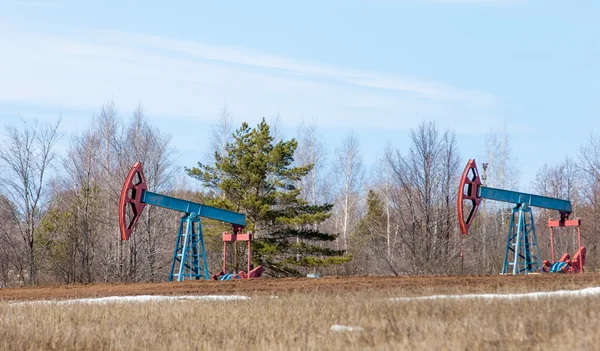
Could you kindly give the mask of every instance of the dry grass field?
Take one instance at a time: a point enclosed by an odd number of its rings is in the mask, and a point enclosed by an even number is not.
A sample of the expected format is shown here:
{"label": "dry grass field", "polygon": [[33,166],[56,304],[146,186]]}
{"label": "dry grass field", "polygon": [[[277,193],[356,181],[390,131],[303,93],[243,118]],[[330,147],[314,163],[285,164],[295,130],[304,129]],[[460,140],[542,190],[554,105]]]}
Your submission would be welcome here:
{"label": "dry grass field", "polygon": [[[0,349],[5,350],[206,350],[362,350],[366,349],[387,350],[413,349],[436,350],[534,350],[550,349],[593,350],[600,348],[600,296],[576,297],[545,297],[507,300],[479,299],[394,300],[390,298],[439,294],[487,293],[516,293],[600,286],[600,274],[584,274],[575,276],[559,275],[544,275],[524,277],[481,276],[477,277],[332,278],[318,279],[269,279],[241,282],[193,282],[169,284],[98,285],[11,289],[0,289]],[[187,301],[92,304],[59,304],[22,303],[23,300],[146,294],[177,295],[203,295],[216,293],[224,295],[241,294],[251,298],[243,301]],[[332,325],[359,327],[363,330],[338,332],[329,330]]]}

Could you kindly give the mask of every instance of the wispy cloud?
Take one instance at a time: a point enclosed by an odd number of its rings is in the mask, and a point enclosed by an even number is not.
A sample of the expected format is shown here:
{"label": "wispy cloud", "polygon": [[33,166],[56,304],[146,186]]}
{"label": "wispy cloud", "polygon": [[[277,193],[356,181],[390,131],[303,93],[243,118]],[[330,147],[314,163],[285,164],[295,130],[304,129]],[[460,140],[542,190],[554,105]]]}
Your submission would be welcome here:
{"label": "wispy cloud", "polygon": [[97,32],[96,37],[103,38],[112,43],[121,43],[128,47],[135,46],[145,49],[158,50],[164,53],[172,53],[185,55],[189,58],[232,64],[242,66],[266,69],[282,75],[286,74],[292,78],[327,79],[337,83],[358,87],[388,90],[401,93],[412,94],[427,99],[457,101],[480,104],[492,104],[494,99],[491,95],[479,92],[465,90],[435,82],[417,79],[411,79],[385,74],[317,64],[299,61],[284,57],[267,54],[247,49],[209,45],[188,41],[175,40],[166,38],[117,32]]}
{"label": "wispy cloud", "polygon": [[527,0],[420,0],[427,2],[443,3],[450,4],[460,4],[483,5],[501,5],[499,6],[508,5],[519,5],[527,3]]}
{"label": "wispy cloud", "polygon": [[13,4],[20,5],[26,7],[53,7],[58,6],[62,4],[61,1],[57,0],[13,0]]}
{"label": "wispy cloud", "polygon": [[388,3],[404,3],[427,4],[444,4],[465,5],[488,6],[507,6],[522,5],[528,3],[528,0],[367,0],[370,1]]}
{"label": "wispy cloud", "polygon": [[[284,122],[303,116],[317,117],[320,125],[327,127],[345,126],[359,128],[379,126],[383,128],[402,129],[414,126],[421,119],[439,120],[442,125],[472,130],[475,125],[467,121],[490,115],[498,100],[494,96],[484,92],[461,88],[440,82],[302,61],[245,48],[220,46],[161,37],[109,31],[94,32],[76,31],[67,36],[17,31],[0,37],[0,46],[6,54],[0,55],[0,102],[34,104],[64,108],[97,108],[108,99],[114,99],[125,109],[133,108],[140,99],[149,114],[210,121],[225,100],[238,116],[257,118],[279,112],[284,116]],[[490,124],[480,127],[486,131]]]}

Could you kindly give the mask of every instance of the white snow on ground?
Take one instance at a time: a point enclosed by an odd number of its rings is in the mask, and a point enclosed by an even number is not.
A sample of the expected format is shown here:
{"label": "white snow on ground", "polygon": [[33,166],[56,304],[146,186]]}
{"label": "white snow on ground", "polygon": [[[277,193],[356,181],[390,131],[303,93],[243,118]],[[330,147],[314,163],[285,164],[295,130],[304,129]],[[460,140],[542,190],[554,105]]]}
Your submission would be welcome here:
{"label": "white snow on ground", "polygon": [[403,301],[433,300],[444,299],[493,299],[510,300],[526,298],[535,299],[549,297],[580,297],[600,295],[600,287],[594,287],[590,288],[586,288],[579,290],[563,290],[548,292],[539,292],[515,294],[475,294],[453,295],[439,295],[415,297],[411,297],[391,298],[390,300],[398,302]]}
{"label": "white snow on ground", "polygon": [[361,327],[349,326],[339,325],[335,324],[337,325],[333,325],[330,327],[330,331],[339,332],[358,332],[363,331],[365,330]]}
{"label": "white snow on ground", "polygon": [[[251,297],[236,295],[202,295],[172,296],[148,295],[139,295],[137,296],[115,296],[96,298],[91,298],[64,300],[46,300],[15,302],[8,302],[12,306],[18,306],[36,304],[69,305],[72,304],[97,304],[120,303],[138,303],[151,302],[174,301],[224,301],[249,300]],[[475,294],[453,295],[438,295],[414,297],[401,297],[388,299],[396,302],[411,301],[449,299],[453,300],[464,299],[489,299],[512,300],[516,299],[529,298],[535,299],[549,297],[583,297],[600,295],[600,287],[593,287],[579,290],[563,290],[548,292],[539,292],[515,294]],[[359,327],[349,327],[338,325],[333,325],[329,330],[336,331],[350,331],[343,328],[361,328]],[[272,299],[277,299],[279,296],[271,296]]]}
{"label": "white snow on ground", "polygon": [[187,296],[170,296],[148,295],[141,295],[137,296],[114,296],[98,298],[70,299],[72,300],[47,300],[18,302],[11,302],[10,305],[15,306],[35,304],[69,305],[72,304],[97,304],[120,303],[137,303],[152,302],[193,300],[194,301],[224,301],[247,300],[251,298],[247,296],[231,295],[211,295],[195,296],[191,295]]}

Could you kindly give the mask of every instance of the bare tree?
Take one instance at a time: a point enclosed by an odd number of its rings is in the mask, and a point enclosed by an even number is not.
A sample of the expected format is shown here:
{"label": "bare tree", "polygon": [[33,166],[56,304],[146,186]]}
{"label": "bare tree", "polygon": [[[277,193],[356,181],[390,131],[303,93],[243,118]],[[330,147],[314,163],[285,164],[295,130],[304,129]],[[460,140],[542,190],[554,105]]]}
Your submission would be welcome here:
{"label": "bare tree", "polygon": [[278,113],[269,118],[269,123],[271,134],[275,142],[277,142],[285,137],[283,128],[282,123],[281,115]]}
{"label": "bare tree", "polygon": [[385,220],[385,231],[379,235],[384,235],[386,250],[386,258],[388,262],[389,266],[394,258],[395,249],[393,250],[396,244],[398,232],[398,227],[395,223],[394,216],[392,215],[393,207],[391,196],[392,196],[392,168],[388,159],[392,158],[393,152],[392,146],[388,144],[385,149],[382,157],[379,158],[375,167],[373,178],[375,182],[375,187],[382,202],[382,206],[383,216]]}
{"label": "bare tree", "polygon": [[600,135],[591,133],[586,142],[582,144],[579,151],[580,179],[582,184],[580,193],[581,195],[581,201],[579,211],[580,216],[582,219],[582,230],[585,236],[586,246],[588,249],[588,266],[593,268],[600,266],[600,261],[596,259],[599,245],[600,245],[600,146]]}
{"label": "bare tree", "polygon": [[434,122],[424,123],[411,132],[412,145],[405,156],[399,150],[387,156],[388,162],[392,170],[394,187],[391,198],[394,205],[395,214],[399,220],[399,238],[407,256],[398,269],[414,273],[443,271],[449,268],[449,262],[458,256],[452,244],[456,234],[456,222],[452,214],[455,210],[455,185],[457,180],[458,156],[454,134],[447,130],[441,135]]}
{"label": "bare tree", "polygon": [[564,161],[555,166],[549,166],[545,163],[537,173],[533,185],[536,193],[546,196],[571,200],[576,202],[580,186],[578,176],[578,168],[573,159],[567,157]]}
{"label": "bare tree", "polygon": [[90,125],[91,131],[99,140],[98,156],[100,160],[99,164],[101,168],[99,179],[103,187],[99,197],[101,215],[98,219],[103,235],[97,239],[96,243],[99,247],[99,256],[102,281],[124,280],[127,274],[126,265],[126,244],[119,239],[118,226],[114,220],[114,210],[118,201],[123,181],[129,168],[127,156],[129,148],[127,143],[123,144],[122,132],[123,128],[121,119],[118,115],[114,101],[110,101],[102,106],[100,110],[95,116],[94,122]]}
{"label": "bare tree", "polygon": [[600,182],[600,136],[595,134],[591,133],[586,143],[581,146],[580,151],[580,158],[582,166],[583,171],[589,176],[591,180]]}
{"label": "bare tree", "polygon": [[[212,129],[210,153],[209,155],[210,163],[216,162],[216,155],[223,157],[226,152],[226,145],[231,140],[234,130],[233,121],[233,117],[229,111],[227,105],[224,105],[221,109],[218,118],[218,122],[214,125]],[[226,195],[217,188],[216,191],[220,197],[224,199]]]}
{"label": "bare tree", "polygon": [[3,171],[0,177],[0,185],[6,195],[16,207],[13,213],[18,224],[18,230],[21,238],[26,245],[28,261],[28,282],[33,283],[37,282],[37,275],[35,255],[35,243],[36,233],[47,199],[45,191],[45,185],[49,169],[55,158],[54,148],[61,136],[59,129],[60,117],[55,124],[47,124],[39,125],[36,120],[32,125],[22,120],[23,125],[21,129],[10,125],[5,128],[5,136],[3,144],[0,150],[0,163]]}
{"label": "bare tree", "polygon": [[[166,191],[171,187],[174,174],[173,159],[174,150],[170,146],[171,136],[163,134],[157,129],[151,126],[146,121],[140,104],[134,112],[132,120],[125,133],[135,152],[131,155],[135,158],[129,163],[139,162],[143,162],[149,190],[155,192]],[[156,281],[159,257],[165,253],[164,248],[165,241],[161,234],[168,230],[166,224],[168,223],[169,213],[165,211],[151,206],[145,210],[145,215],[143,223],[138,233],[143,233],[141,240],[142,249],[145,254],[145,261],[148,269],[145,273],[150,281]],[[134,254],[132,267],[137,268],[137,249],[131,252]]]}
{"label": "bare tree", "polygon": [[[573,216],[579,215],[581,186],[582,179],[579,175],[579,170],[573,159],[567,157],[564,161],[552,166],[544,165],[538,171],[532,185],[536,193],[546,196],[571,200],[574,212]],[[550,246],[549,239],[549,230],[545,223],[549,218],[558,216],[556,211],[536,209],[536,220],[538,224],[543,224],[536,226],[541,253],[543,257],[549,257]],[[564,250],[573,253],[578,250],[577,243],[577,237],[574,232],[568,228],[558,229],[555,232],[555,248],[560,251]]]}
{"label": "bare tree", "polygon": [[[71,237],[73,241],[72,246],[74,251],[72,255],[77,258],[77,263],[73,264],[71,269],[79,268],[79,275],[72,277],[73,281],[90,282],[94,280],[92,268],[95,242],[94,238],[98,235],[98,229],[99,206],[97,199],[101,191],[102,185],[100,178],[102,171],[97,151],[100,147],[100,137],[88,130],[83,132],[81,136],[74,137],[63,161],[66,178],[63,189],[74,194],[69,198],[58,196],[57,201],[61,202],[61,207],[66,208],[70,205],[73,209],[75,226]],[[67,198],[71,201],[69,205]]]}
{"label": "bare tree", "polygon": [[451,240],[451,235],[456,233],[456,224],[455,220],[456,216],[455,206],[454,206],[457,194],[455,188],[455,184],[459,174],[459,156],[455,134],[447,131],[442,136],[440,141],[441,145],[441,176],[442,182],[440,191],[442,198],[442,202],[440,210],[441,219],[439,223],[439,231],[444,243],[442,254],[446,256],[451,255],[449,244]]}
{"label": "bare tree", "polygon": [[338,198],[337,201],[336,219],[339,223],[339,227],[342,241],[342,247],[345,251],[348,247],[347,243],[349,235],[353,230],[359,219],[359,202],[364,186],[364,169],[362,157],[359,147],[359,140],[355,135],[351,134],[345,138],[341,148],[336,150],[335,154],[337,155],[333,162],[332,174],[337,183]]}
{"label": "bare tree", "polygon": [[234,130],[233,121],[233,117],[229,111],[227,105],[224,105],[221,109],[218,117],[218,121],[216,125],[212,128],[211,151],[211,157],[214,157],[215,153],[219,154],[221,156],[225,155],[226,144],[231,138]]}
{"label": "bare tree", "polygon": [[21,283],[25,282],[27,262],[25,255],[25,243],[19,239],[18,233],[18,215],[15,214],[16,206],[10,202],[8,198],[0,194],[0,287],[8,286],[15,283]]}
{"label": "bare tree", "polygon": [[488,168],[488,186],[504,189],[509,188],[514,189],[518,188],[518,168],[510,146],[510,136],[506,128],[500,131],[496,130],[490,130],[486,136],[486,149]]}
{"label": "bare tree", "polygon": [[326,201],[328,190],[326,179],[324,175],[326,163],[326,149],[324,143],[318,134],[316,123],[306,124],[303,121],[298,128],[298,147],[295,153],[295,162],[300,166],[313,165],[312,169],[308,175],[302,178],[297,186],[301,189],[301,197],[310,204],[315,205]]}
{"label": "bare tree", "polygon": [[[498,270],[501,263],[504,248],[506,244],[506,234],[508,230],[509,220],[512,209],[510,205],[499,202],[490,202],[484,199],[477,221],[470,232],[468,239],[471,250],[478,252],[477,256],[478,262],[473,262],[472,268],[490,274]],[[487,168],[486,173],[487,179],[485,185],[498,188],[518,190],[518,169],[516,165],[516,159],[513,154],[510,144],[510,135],[505,127],[501,130],[491,130],[487,133],[485,149]]]}

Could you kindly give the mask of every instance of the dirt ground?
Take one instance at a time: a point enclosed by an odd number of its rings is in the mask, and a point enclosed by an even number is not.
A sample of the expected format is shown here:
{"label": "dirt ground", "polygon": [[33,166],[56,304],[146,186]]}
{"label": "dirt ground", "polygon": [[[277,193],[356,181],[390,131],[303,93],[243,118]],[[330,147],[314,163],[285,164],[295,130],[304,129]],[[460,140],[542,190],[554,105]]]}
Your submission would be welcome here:
{"label": "dirt ground", "polygon": [[547,291],[576,289],[585,287],[600,286],[600,273],[570,274],[533,274],[526,276],[483,275],[479,276],[413,276],[391,277],[329,277],[312,279],[308,278],[298,278],[260,279],[237,281],[200,281],[122,284],[98,284],[46,286],[38,287],[4,288],[0,289],[0,301],[35,300],[53,300],[96,297],[142,295],[192,295],[225,294],[264,295],[317,292],[324,293],[338,293],[364,291],[388,292],[397,296],[415,296],[437,294],[487,293],[515,293],[535,291]]}

